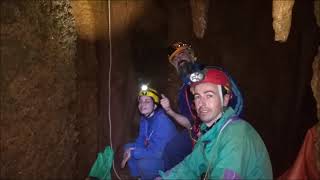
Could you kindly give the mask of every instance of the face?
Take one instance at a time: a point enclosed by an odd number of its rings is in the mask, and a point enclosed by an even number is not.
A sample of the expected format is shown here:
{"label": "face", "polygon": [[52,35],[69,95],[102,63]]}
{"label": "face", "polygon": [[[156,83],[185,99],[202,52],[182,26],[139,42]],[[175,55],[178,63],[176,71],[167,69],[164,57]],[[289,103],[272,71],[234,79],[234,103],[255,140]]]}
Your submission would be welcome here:
{"label": "face", "polygon": [[156,107],[156,106],[153,101],[151,97],[147,96],[140,96],[138,100],[138,108],[141,114],[145,116],[148,116],[153,112]]}
{"label": "face", "polygon": [[183,65],[183,64],[188,62],[192,62],[192,57],[188,51],[186,50],[182,50],[182,51],[178,53],[178,54],[174,56],[171,62],[171,63],[177,70],[178,72],[179,70]]}
{"label": "face", "polygon": [[[219,119],[223,111],[221,99],[220,98],[218,85],[217,85],[210,83],[202,83],[197,85],[196,85],[193,90],[194,95],[194,99],[196,110],[198,116],[201,120],[203,122],[208,126],[210,126],[218,119]],[[229,96],[225,94],[223,105],[225,106],[227,105],[229,100]]]}

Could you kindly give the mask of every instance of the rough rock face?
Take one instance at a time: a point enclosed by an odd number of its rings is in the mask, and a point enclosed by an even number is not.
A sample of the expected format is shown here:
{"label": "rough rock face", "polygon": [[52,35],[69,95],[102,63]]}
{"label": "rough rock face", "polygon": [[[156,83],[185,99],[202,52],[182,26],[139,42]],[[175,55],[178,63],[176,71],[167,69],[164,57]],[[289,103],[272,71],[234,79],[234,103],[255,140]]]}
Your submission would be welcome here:
{"label": "rough rock face", "polygon": [[312,67],[313,67],[313,77],[311,82],[311,86],[313,91],[314,96],[317,102],[317,114],[319,121],[320,119],[320,45],[318,48],[318,53],[314,60]]}
{"label": "rough rock face", "polygon": [[320,28],[320,1],[315,0],[314,3],[314,12],[316,19],[317,24]]}
{"label": "rough rock face", "polygon": [[209,6],[209,1],[207,0],[190,0],[190,5],[192,14],[193,30],[197,38],[203,38],[207,27],[207,13]]}
{"label": "rough rock face", "polygon": [[74,20],[70,13],[70,6],[68,1],[48,1],[44,0],[34,1],[19,1],[3,0],[1,4],[1,86],[1,142],[1,178],[26,179],[53,179],[72,178],[75,164],[76,153],[73,151],[78,137],[75,125],[76,115],[75,111],[76,103],[76,77],[74,60],[75,56],[76,38]]}
{"label": "rough rock face", "polygon": [[[320,45],[318,48],[318,53],[313,63],[313,77],[311,82],[311,86],[313,91],[314,96],[317,102],[317,116],[319,121],[320,119]],[[317,155],[316,153],[317,161],[317,166],[320,171],[320,139],[319,137],[316,143],[316,149]],[[319,123],[318,121],[317,126],[318,138],[320,135],[320,121]]]}
{"label": "rough rock face", "polygon": [[293,0],[273,0],[273,9],[272,13],[273,21],[273,26],[275,33],[275,41],[285,42],[287,39],[290,32],[292,15],[292,9],[295,1]]}

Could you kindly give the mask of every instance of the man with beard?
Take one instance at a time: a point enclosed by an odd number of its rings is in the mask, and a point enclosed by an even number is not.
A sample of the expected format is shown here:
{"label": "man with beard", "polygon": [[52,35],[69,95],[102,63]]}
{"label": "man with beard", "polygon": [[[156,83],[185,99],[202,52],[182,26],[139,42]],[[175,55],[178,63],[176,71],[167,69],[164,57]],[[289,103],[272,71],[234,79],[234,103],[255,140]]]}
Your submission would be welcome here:
{"label": "man with beard", "polygon": [[180,125],[185,128],[181,132],[176,135],[167,145],[165,151],[166,157],[164,157],[165,163],[165,169],[170,169],[184,159],[192,150],[192,144],[194,144],[199,135],[199,122],[196,118],[194,110],[192,107],[192,95],[189,89],[190,82],[189,77],[192,72],[198,71],[202,69],[202,65],[195,63],[196,59],[194,55],[194,51],[190,45],[180,42],[176,42],[171,45],[168,49],[168,57],[169,61],[174,67],[183,83],[178,93],[178,99],[179,113],[174,111],[171,107],[169,99],[164,95],[162,93],[162,98],[160,102],[163,108],[169,116],[170,116]]}
{"label": "man with beard", "polygon": [[237,179],[273,179],[271,163],[268,152],[262,139],[253,127],[247,122],[241,119],[230,105],[230,100],[240,98],[234,93],[235,89],[228,75],[220,69],[210,67],[206,67],[204,70],[196,72],[190,75],[191,85],[190,90],[194,96],[195,110],[202,123],[200,127],[201,135],[197,141],[192,152],[180,163],[171,169],[165,172],[160,172],[160,177],[156,179]]}

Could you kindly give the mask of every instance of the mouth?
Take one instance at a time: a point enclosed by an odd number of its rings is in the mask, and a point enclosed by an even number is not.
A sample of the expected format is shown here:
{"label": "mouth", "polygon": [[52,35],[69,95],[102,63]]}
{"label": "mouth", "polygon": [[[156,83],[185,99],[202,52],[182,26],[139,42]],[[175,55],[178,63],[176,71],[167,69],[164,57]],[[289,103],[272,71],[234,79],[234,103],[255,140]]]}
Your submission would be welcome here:
{"label": "mouth", "polygon": [[200,111],[200,114],[204,115],[202,114],[207,114],[209,112],[207,111]]}
{"label": "mouth", "polygon": [[207,114],[209,111],[206,109],[200,109],[197,111],[201,114]]}

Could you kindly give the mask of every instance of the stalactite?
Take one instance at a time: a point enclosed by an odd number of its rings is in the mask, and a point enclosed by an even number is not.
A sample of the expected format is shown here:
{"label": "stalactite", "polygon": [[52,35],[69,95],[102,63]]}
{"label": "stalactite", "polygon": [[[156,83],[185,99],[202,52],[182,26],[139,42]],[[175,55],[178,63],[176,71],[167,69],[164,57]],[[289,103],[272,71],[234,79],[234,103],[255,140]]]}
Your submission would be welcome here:
{"label": "stalactite", "polygon": [[273,19],[273,28],[275,32],[275,41],[284,42],[287,40],[290,30],[291,25],[292,13],[292,9],[294,4],[294,0],[273,0],[273,9],[272,13]]}
{"label": "stalactite", "polygon": [[316,143],[316,150],[317,166],[319,171],[320,169],[320,130],[320,46],[318,46],[318,53],[314,60],[312,67],[313,67],[313,77],[311,82],[311,86],[313,91],[314,96],[317,102],[317,116],[319,121],[316,126],[317,132],[318,137]]}
{"label": "stalactite", "polygon": [[311,86],[313,91],[314,96],[317,101],[317,113],[319,121],[320,119],[320,46],[318,46],[318,53],[314,60],[313,65],[313,77],[311,82]]}
{"label": "stalactite", "polygon": [[[313,70],[313,75],[311,83],[311,85],[313,92],[315,98],[317,102],[317,114],[318,122],[316,126],[317,138],[315,146],[316,146],[316,163],[319,173],[320,171],[320,45],[318,46],[318,50],[317,57],[316,55],[312,66]],[[316,18],[316,22],[319,28],[320,26],[320,1],[316,0],[314,2],[314,14]]]}
{"label": "stalactite", "polygon": [[209,0],[190,0],[190,3],[192,14],[193,30],[197,38],[201,39],[202,37],[203,39],[207,26],[207,13],[209,5]]}
{"label": "stalactite", "polygon": [[320,28],[320,1],[318,0],[314,0],[314,13],[316,17],[317,24]]}

